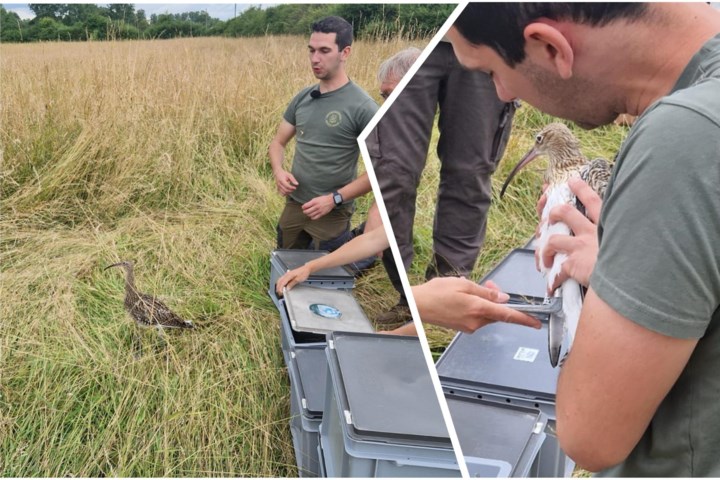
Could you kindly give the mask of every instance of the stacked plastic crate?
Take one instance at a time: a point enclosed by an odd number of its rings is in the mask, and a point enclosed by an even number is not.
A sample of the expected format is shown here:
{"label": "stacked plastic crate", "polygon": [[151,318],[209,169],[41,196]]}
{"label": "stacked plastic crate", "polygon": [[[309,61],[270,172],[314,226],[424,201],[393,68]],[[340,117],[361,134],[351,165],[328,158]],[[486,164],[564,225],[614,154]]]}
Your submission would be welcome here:
{"label": "stacked plastic crate", "polygon": [[327,252],[293,250],[289,251],[277,250],[271,254],[270,294],[280,313],[281,343],[291,385],[291,430],[299,476],[460,476],[459,469],[418,339],[373,333],[372,326],[351,294],[355,279],[344,269],[331,269],[317,273],[279,298],[275,295],[275,283],[283,273]]}
{"label": "stacked plastic crate", "polygon": [[[471,334],[458,334],[437,362],[436,366],[465,458],[472,476],[475,455],[481,452],[482,456],[496,459],[499,463],[495,473],[499,476],[561,477],[571,475],[575,464],[560,450],[555,431],[555,395],[558,371],[549,364],[547,318],[545,318],[541,330],[503,323],[491,324]],[[515,249],[481,281],[492,280],[504,291],[511,294],[511,301],[534,303],[542,300],[545,295],[545,281],[535,268],[534,251],[530,249]]]}
{"label": "stacked plastic crate", "polygon": [[[288,301],[296,300],[300,304],[308,296],[307,289],[324,289],[320,293],[328,295],[339,294],[346,302],[354,283],[354,277],[349,271],[341,267],[318,271],[302,284],[289,291],[286,298],[276,296],[275,286],[278,279],[285,273],[327,253],[323,251],[297,250],[276,250],[271,253],[271,268],[269,293],[280,314],[281,345],[290,380],[290,426],[299,474],[303,477],[315,477],[324,475],[321,457],[319,430],[324,411],[327,364],[325,352],[326,342],[325,333],[333,328],[333,319],[318,318],[320,328],[306,328],[303,324],[304,318],[295,318],[292,305],[288,309]],[[371,323],[363,316],[359,321],[359,330],[372,331]]]}

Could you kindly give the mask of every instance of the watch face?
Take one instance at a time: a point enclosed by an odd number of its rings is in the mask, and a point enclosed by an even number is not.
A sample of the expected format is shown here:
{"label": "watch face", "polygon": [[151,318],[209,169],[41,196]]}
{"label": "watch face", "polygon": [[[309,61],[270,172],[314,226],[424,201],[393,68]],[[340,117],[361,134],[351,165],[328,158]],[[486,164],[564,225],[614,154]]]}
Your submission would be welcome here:
{"label": "watch face", "polygon": [[336,206],[341,205],[343,200],[341,194],[338,193],[333,195],[333,199]]}

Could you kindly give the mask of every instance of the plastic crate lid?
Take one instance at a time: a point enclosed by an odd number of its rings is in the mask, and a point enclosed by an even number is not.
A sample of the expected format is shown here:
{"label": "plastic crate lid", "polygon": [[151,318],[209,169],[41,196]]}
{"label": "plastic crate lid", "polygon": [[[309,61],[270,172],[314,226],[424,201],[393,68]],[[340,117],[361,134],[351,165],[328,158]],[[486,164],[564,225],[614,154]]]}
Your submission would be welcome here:
{"label": "plastic crate lid", "polygon": [[367,332],[374,332],[374,328],[365,315],[361,307],[350,292],[340,289],[327,289],[304,285],[298,285],[285,292],[285,301],[291,325],[294,330],[302,332],[327,333],[334,331]]}
{"label": "plastic crate lid", "polygon": [[334,332],[330,337],[333,342],[333,348],[329,350],[336,360],[340,376],[341,400],[343,407],[351,415],[351,430],[356,438],[393,442],[447,447],[451,445],[450,440],[419,340],[415,337],[398,336],[379,334],[363,334]]}
{"label": "plastic crate lid", "polygon": [[[326,255],[330,252],[319,250],[280,249],[279,249],[273,251],[272,255],[277,261],[283,272],[297,268],[312,260]],[[312,274],[310,278],[322,278],[342,280],[354,280],[353,274],[343,266],[339,266],[320,270]]]}
{"label": "plastic crate lid", "polygon": [[489,392],[554,402],[559,370],[552,367],[549,360],[548,345],[548,333],[546,324],[539,330],[513,324],[495,323],[484,327],[471,334],[459,333],[435,365],[443,385],[454,385],[480,392]]}
{"label": "plastic crate lid", "polygon": [[309,415],[318,417],[323,415],[327,372],[327,358],[323,347],[319,348],[300,348],[295,350],[295,361],[297,365],[301,398],[305,398],[307,403],[305,407]]}
{"label": "plastic crate lid", "polygon": [[467,457],[484,458],[502,461],[510,465],[513,473],[521,473],[527,471],[533,462],[540,444],[544,439],[543,431],[546,420],[539,410],[515,405],[505,404],[483,400],[445,395],[463,454]]}
{"label": "plastic crate lid", "polygon": [[509,294],[513,294],[533,298],[544,298],[546,294],[546,282],[542,274],[536,269],[535,265],[534,250],[526,249],[515,249],[508,254],[499,264],[480,281],[481,284],[490,279],[499,286],[501,290]]}

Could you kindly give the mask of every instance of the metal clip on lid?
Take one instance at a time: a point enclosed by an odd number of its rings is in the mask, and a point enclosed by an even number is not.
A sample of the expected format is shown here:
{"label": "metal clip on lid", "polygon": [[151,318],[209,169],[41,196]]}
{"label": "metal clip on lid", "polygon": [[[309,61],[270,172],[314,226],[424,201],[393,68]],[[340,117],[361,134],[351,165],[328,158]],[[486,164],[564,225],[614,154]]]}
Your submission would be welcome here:
{"label": "metal clip on lid", "polygon": [[[507,303],[503,305],[508,308],[525,313],[535,317],[538,317],[557,314],[562,311],[562,297],[553,297],[544,300],[542,304],[524,303]],[[511,296],[511,301],[515,298],[518,296]]]}

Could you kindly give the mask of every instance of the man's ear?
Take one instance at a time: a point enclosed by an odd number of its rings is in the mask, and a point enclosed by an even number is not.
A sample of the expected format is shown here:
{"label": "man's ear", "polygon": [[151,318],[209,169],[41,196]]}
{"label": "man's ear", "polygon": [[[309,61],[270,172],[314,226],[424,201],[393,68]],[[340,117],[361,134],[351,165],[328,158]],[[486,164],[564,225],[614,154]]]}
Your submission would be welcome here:
{"label": "man's ear", "polygon": [[535,22],[526,26],[523,33],[526,43],[526,53],[533,63],[541,65],[549,69],[555,70],[561,78],[566,80],[572,77],[574,62],[574,52],[567,37],[559,30],[553,26],[542,22]]}
{"label": "man's ear", "polygon": [[348,60],[346,59],[350,56],[351,50],[351,46],[346,46],[341,52],[341,60]]}

